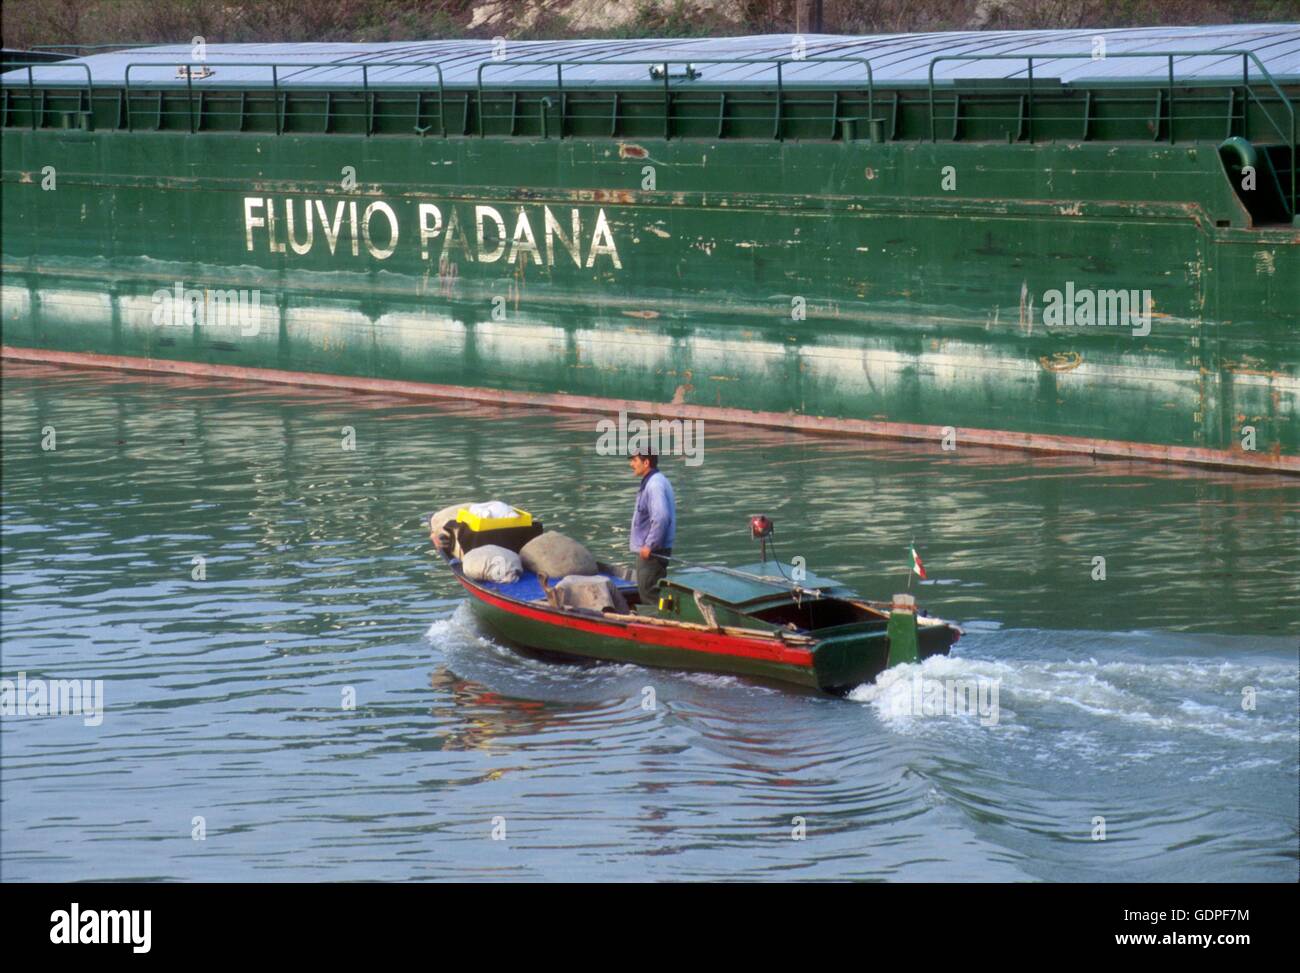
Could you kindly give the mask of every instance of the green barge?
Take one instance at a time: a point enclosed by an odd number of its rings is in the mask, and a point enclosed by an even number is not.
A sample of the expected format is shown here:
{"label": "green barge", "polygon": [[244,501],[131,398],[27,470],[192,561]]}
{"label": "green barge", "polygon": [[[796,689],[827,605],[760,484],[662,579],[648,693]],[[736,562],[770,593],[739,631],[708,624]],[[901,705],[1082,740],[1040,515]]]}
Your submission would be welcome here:
{"label": "green barge", "polygon": [[1203,28],[620,41],[160,46],[107,51],[6,52],[0,97],[3,208],[0,259],[4,357],[798,428],[810,431],[1300,473],[1300,221],[1297,217],[1296,104],[1300,91],[1300,24]]}

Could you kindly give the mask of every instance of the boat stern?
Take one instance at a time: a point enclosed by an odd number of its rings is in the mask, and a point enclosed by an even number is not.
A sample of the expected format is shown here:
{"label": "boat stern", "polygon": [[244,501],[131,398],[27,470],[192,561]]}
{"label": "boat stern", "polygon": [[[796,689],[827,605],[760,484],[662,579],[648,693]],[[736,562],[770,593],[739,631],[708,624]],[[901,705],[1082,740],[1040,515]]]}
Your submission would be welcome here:
{"label": "boat stern", "polygon": [[846,692],[859,685],[874,680],[888,667],[908,663],[918,663],[931,656],[946,654],[962,633],[958,627],[942,620],[918,615],[913,595],[895,595],[885,627],[877,626],[864,630],[862,626],[844,626],[844,630],[822,632],[814,652],[814,667],[819,687],[830,692]]}

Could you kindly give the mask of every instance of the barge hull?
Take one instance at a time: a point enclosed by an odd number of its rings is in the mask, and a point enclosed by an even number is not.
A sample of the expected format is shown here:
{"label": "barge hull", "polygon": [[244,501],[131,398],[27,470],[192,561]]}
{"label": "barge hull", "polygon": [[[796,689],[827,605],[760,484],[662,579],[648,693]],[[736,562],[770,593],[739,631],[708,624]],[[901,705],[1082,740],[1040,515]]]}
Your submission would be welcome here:
{"label": "barge hull", "polygon": [[[1136,99],[1129,88],[1033,93],[1038,130],[994,140],[1003,119],[986,86],[929,100],[906,84],[865,94],[887,127],[828,129],[810,113],[824,95],[865,108],[863,91],[771,92],[752,82],[744,101],[717,92],[728,137],[666,137],[699,128],[666,94],[663,124],[614,100],[613,128],[576,105],[603,106],[607,92],[577,92],[556,110],[546,90],[516,91],[513,121],[498,111],[509,91],[438,91],[439,124],[404,128],[403,109],[425,122],[422,93],[371,88],[364,132],[321,91],[280,91],[269,133],[267,90],[240,94],[238,125],[215,107],[237,90],[204,92],[147,77],[133,90],[6,83],[0,257],[3,343],[7,357],[115,367],[758,424],[822,432],[1296,472],[1300,451],[1300,229],[1285,207],[1294,204],[1294,146],[1234,139],[1240,158],[1272,159],[1273,208],[1243,201],[1219,144],[1229,131],[1269,135],[1267,120],[1294,111],[1295,80],[1210,90],[1145,84],[1156,97],[1147,142],[1133,138],[1142,119],[1116,116]],[[1117,321],[1074,310],[1076,296],[1121,312]],[[761,106],[742,118],[743,104],[775,98],[775,131]],[[305,129],[323,103],[324,131]]]}

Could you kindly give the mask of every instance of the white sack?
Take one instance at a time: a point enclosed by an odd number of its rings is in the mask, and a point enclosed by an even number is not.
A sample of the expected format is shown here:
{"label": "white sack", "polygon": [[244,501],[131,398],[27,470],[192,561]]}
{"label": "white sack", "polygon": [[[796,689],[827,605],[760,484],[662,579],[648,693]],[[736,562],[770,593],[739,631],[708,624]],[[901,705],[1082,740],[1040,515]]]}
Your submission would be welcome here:
{"label": "white sack", "polygon": [[472,580],[509,583],[519,580],[522,574],[522,565],[519,555],[508,549],[495,545],[482,545],[466,553],[462,560],[462,572]]}

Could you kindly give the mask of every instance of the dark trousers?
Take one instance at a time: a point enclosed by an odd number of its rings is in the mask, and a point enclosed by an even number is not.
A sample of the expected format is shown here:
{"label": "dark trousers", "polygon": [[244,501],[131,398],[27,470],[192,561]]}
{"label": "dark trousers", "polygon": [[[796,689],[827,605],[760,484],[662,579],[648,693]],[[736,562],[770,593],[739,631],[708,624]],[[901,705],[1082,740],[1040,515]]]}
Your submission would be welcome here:
{"label": "dark trousers", "polygon": [[653,607],[658,607],[658,588],[667,571],[667,561],[655,555],[671,555],[671,549],[652,549],[652,556],[648,559],[644,559],[637,555],[635,570],[641,604]]}

